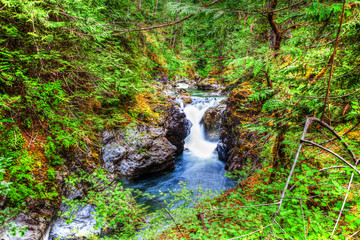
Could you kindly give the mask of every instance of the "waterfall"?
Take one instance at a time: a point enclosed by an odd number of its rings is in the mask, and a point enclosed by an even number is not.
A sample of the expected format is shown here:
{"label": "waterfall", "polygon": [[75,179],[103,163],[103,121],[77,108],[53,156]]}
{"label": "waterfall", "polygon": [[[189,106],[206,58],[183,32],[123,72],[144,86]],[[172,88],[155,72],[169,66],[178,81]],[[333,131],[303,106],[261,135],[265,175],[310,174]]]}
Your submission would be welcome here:
{"label": "waterfall", "polygon": [[184,111],[188,119],[192,122],[193,126],[192,126],[190,135],[187,137],[185,147],[186,148],[200,159],[206,159],[212,161],[216,161],[217,159],[215,151],[217,143],[209,141],[205,139],[205,135],[203,127],[200,122],[204,114],[208,108],[214,106],[220,102],[221,98],[202,98],[198,97],[193,99],[193,103],[191,105],[187,105],[184,109]]}

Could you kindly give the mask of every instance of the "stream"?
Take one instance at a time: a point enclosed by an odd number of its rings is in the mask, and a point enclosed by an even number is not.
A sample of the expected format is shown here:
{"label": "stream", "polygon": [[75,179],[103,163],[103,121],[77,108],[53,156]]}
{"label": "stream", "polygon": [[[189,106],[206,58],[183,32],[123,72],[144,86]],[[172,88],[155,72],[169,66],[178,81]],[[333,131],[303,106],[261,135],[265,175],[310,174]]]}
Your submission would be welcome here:
{"label": "stream", "polygon": [[[208,189],[215,193],[229,188],[234,185],[235,180],[225,177],[226,170],[224,169],[225,163],[219,160],[216,150],[217,142],[206,140],[203,127],[200,122],[206,110],[210,107],[217,105],[225,97],[204,96],[203,93],[193,94],[192,103],[185,106],[184,111],[187,117],[193,124],[190,134],[185,140],[185,151],[175,159],[175,169],[171,171],[155,175],[148,176],[137,179],[122,179],[121,181],[124,187],[138,189],[143,192],[158,196],[160,191],[165,192],[172,190],[180,189],[179,183],[185,182],[191,190],[196,190],[200,184],[203,190]],[[149,199],[141,198],[137,201],[149,207],[149,211],[154,211],[160,207]],[[157,200],[165,200],[164,197],[157,197]]]}

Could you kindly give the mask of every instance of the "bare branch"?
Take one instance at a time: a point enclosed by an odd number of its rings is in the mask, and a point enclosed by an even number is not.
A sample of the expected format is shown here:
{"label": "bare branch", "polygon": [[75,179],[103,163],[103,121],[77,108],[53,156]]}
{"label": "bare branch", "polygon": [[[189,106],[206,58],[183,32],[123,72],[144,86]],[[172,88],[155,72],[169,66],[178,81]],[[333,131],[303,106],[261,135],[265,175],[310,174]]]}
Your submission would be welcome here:
{"label": "bare branch", "polygon": [[[284,188],[281,196],[279,205],[277,210],[275,214],[274,213],[273,224],[277,216],[278,215],[281,208],[284,197],[285,197],[286,191],[290,182],[292,176],[297,162],[301,151],[302,146],[302,142],[300,142],[296,155],[295,159],[293,164],[289,175]],[[306,134],[305,130],[307,131],[308,126],[305,125],[303,136],[305,132]]]}
{"label": "bare branch", "polygon": [[[194,14],[191,14],[181,19],[174,22],[169,23],[155,26],[142,28],[136,29],[131,29],[117,30],[113,29],[112,31],[114,32],[121,33],[133,32],[142,31],[146,31],[154,29],[162,28],[171,26],[177,24],[178,24],[194,16]],[[206,8],[215,4],[223,0],[216,0],[212,2],[204,5],[202,7]]]}
{"label": "bare branch", "polygon": [[[342,213],[344,209],[348,196],[349,192],[351,188],[353,179],[354,177],[354,173],[352,173],[348,186],[346,195],[345,196],[342,206],[342,207],[338,216],[338,218],[335,225],[331,235],[330,238],[331,240],[336,230],[338,224],[342,215]],[[356,162],[355,166],[357,166],[359,161],[359,158]],[[344,1],[345,3],[345,0]]]}
{"label": "bare branch", "polygon": [[277,203],[261,204],[257,205],[241,206],[226,207],[222,208],[218,208],[210,209],[202,212],[204,213],[217,210],[227,209],[246,208],[258,207],[265,206],[278,205],[281,203],[279,202],[275,202]]}
{"label": "bare branch", "polygon": [[[278,224],[276,220],[274,220],[275,222],[282,231],[286,234],[287,234],[283,228],[281,227],[279,223]],[[293,239],[291,236],[290,239]]]}
{"label": "bare branch", "polygon": [[[179,20],[169,23],[159,25],[155,26],[141,28],[135,29],[122,29],[120,30],[116,29],[108,28],[99,23],[94,20],[90,19],[85,19],[70,15],[66,14],[68,13],[60,12],[60,13],[69,17],[75,18],[77,19],[88,20],[92,21],[96,24],[98,25],[105,30],[115,32],[110,35],[116,35],[120,33],[134,32],[145,31],[172,26],[176,24],[178,24],[194,16],[194,14],[191,14]],[[223,0],[216,0],[212,2],[204,5],[202,7],[206,8],[215,4]],[[92,34],[85,34],[77,32],[79,34],[84,35],[88,35],[92,36]],[[93,35],[96,36],[104,36],[102,35]]]}
{"label": "bare branch", "polygon": [[355,90],[354,92],[340,96],[334,97],[329,97],[329,99],[331,99],[344,98],[356,93],[360,91],[360,89]]}
{"label": "bare branch", "polygon": [[[275,214],[274,215],[272,225],[275,222],[280,210],[284,199],[286,194],[287,189],[297,163],[302,147],[302,143],[307,143],[313,145],[331,153],[335,156],[337,157],[354,170],[359,174],[360,174],[360,172],[356,167],[359,161],[360,160],[356,160],[354,153],[351,150],[346,142],[342,141],[342,137],[333,129],[330,126],[319,119],[312,117],[308,117],[306,120],[303,132],[301,137],[299,146],[296,154],[295,159],[288,177],[285,185],[280,199],[278,208]],[[305,139],[305,136],[312,121],[316,121],[318,122],[324,127],[331,131],[341,142],[349,152],[353,158],[356,163],[355,162],[355,167],[340,156],[332,151],[316,143],[309,141]],[[354,173],[352,173],[352,176],[349,185],[348,189],[350,190]],[[343,204],[343,208],[344,207],[346,200],[348,194],[347,194]],[[340,218],[342,211],[341,211],[338,219],[341,219]],[[336,226],[335,225],[334,232],[336,228]]]}
{"label": "bare branch", "polygon": [[[347,135],[349,133],[357,127],[360,123],[359,121],[358,123],[357,123],[350,129],[343,134],[343,136]],[[331,139],[327,141],[320,143],[318,144],[322,145],[333,141],[337,139],[336,138],[332,138],[334,139]]]}
{"label": "bare branch", "polygon": [[353,234],[348,238],[346,239],[350,239],[360,232],[360,230],[359,230]]}
{"label": "bare branch", "polygon": [[331,169],[340,168],[350,168],[347,166],[332,166],[334,167],[330,167],[324,168],[319,170],[319,172]]}
{"label": "bare branch", "polygon": [[306,232],[305,218],[303,210],[302,201],[300,198],[301,213],[302,213],[303,222],[304,232],[304,236],[305,240],[306,240],[307,235]]}
{"label": "bare branch", "polygon": [[307,119],[311,121],[316,121],[321,124],[321,125],[329,130],[334,136],[340,140],[342,144],[348,152],[349,152],[353,159],[354,163],[355,163],[357,158],[356,157],[352,150],[350,149],[348,144],[344,141],[343,142],[343,138],[330,126],[324,122],[317,118],[312,117]]}
{"label": "bare branch", "polygon": [[341,160],[347,165],[354,170],[359,174],[360,174],[360,170],[359,170],[354,166],[348,162],[343,158],[339,155],[332,151],[318,144],[311,141],[305,140],[306,139],[302,139],[299,141],[303,142],[313,145],[326,151],[332,154]]}
{"label": "bare branch", "polygon": [[174,218],[171,214],[168,209],[167,209],[160,203],[154,199],[147,196],[139,192],[136,193],[142,196],[147,198],[152,201],[158,205],[162,208],[164,209],[164,210],[170,217],[175,224],[180,233],[181,233],[182,237],[184,237],[185,239],[185,237],[182,231],[181,230],[180,226],[179,226]]}

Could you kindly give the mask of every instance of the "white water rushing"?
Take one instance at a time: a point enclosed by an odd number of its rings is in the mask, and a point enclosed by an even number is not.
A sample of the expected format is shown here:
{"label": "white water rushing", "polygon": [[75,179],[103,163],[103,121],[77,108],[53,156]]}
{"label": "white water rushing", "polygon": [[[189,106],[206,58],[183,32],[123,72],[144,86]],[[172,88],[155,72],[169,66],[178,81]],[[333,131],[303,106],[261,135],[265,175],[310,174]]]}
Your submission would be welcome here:
{"label": "white water rushing", "polygon": [[184,111],[188,119],[192,122],[193,126],[192,126],[190,135],[187,137],[185,147],[187,149],[191,152],[201,160],[216,161],[217,159],[215,150],[217,145],[217,143],[206,140],[204,130],[202,124],[200,123],[203,116],[206,111],[209,107],[214,106],[222,99],[218,98],[207,99],[199,98],[193,98],[193,104],[189,105],[185,107]]}

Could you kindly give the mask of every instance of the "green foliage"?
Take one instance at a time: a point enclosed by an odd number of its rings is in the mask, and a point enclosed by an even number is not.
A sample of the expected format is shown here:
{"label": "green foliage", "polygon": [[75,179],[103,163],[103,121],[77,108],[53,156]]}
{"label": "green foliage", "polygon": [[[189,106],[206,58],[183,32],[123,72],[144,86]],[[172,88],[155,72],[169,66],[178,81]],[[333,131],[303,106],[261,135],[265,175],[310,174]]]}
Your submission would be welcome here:
{"label": "green foliage", "polygon": [[[16,236],[16,235],[23,236],[26,231],[27,226],[17,227],[13,221],[12,223],[13,217],[14,217],[19,213],[21,204],[17,204],[19,205],[15,207],[9,207],[2,209],[0,209],[0,226],[3,226],[7,228],[7,234],[11,235]],[[0,198],[13,196],[12,195],[14,194],[14,189],[12,185],[14,185],[14,183],[7,181],[5,178],[6,169],[11,165],[12,160],[13,159],[9,158],[0,157]]]}
{"label": "green foliage", "polygon": [[[200,189],[193,191],[183,185],[181,190],[167,193],[174,197],[168,203],[169,210],[172,218],[169,218],[169,213],[163,209],[156,212],[151,215],[150,227],[143,229],[139,236],[146,236],[146,239],[159,239],[161,235],[174,239],[181,239],[183,233],[191,239],[228,239],[245,235],[249,235],[247,239],[258,239],[262,237],[273,239],[281,238],[290,239],[307,239],[318,239],[322,237],[329,238],[339,211],[342,205],[342,200],[346,190],[342,186],[346,185],[351,174],[351,170],[329,170],[332,172],[320,172],[313,166],[303,163],[295,168],[295,174],[290,183],[293,190],[288,192],[285,199],[279,215],[276,219],[276,223],[273,223],[273,217],[278,207],[277,203],[285,185],[285,181],[290,171],[283,168],[278,171],[277,179],[270,184],[267,183],[269,174],[275,169],[261,170],[246,173],[254,176],[261,181],[253,187],[242,185],[224,196],[219,195],[211,199],[212,193]],[[346,206],[347,210],[342,218],[347,221],[342,222],[342,228],[337,231],[334,239],[344,239],[359,228],[358,213],[359,196],[355,194],[357,190],[351,190],[352,198]],[[174,203],[181,203],[174,209]],[[181,228],[182,234],[178,231],[177,225]]]}
{"label": "green foliage", "polygon": [[3,158],[5,157],[0,157],[0,195],[4,195],[7,196],[11,190],[9,186],[13,183],[5,181],[4,175],[6,171],[6,167],[10,164],[11,160],[9,157],[9,159]]}
{"label": "green foliage", "polygon": [[[200,187],[195,191],[189,189],[185,183],[180,183],[181,189],[167,193],[160,192],[160,196],[167,195],[173,197],[166,202],[167,209],[160,209],[148,216],[148,224],[135,236],[130,235],[126,228],[112,237],[108,236],[102,239],[118,239],[124,237],[128,239],[137,239],[142,236],[148,239],[158,239],[165,236],[172,239],[182,239],[183,234],[192,239],[228,239],[246,235],[248,239],[258,239],[262,237],[273,239],[281,238],[290,239],[318,239],[322,237],[328,238],[332,231],[338,213],[342,205],[342,199],[346,191],[342,186],[346,185],[351,174],[351,170],[334,169],[329,172],[320,172],[314,166],[304,163],[297,165],[294,176],[290,182],[292,189],[287,194],[275,223],[273,223],[273,216],[277,209],[277,203],[285,184],[284,182],[290,171],[283,168],[279,169],[276,180],[268,185],[268,176],[275,170],[270,168],[266,170],[257,170],[251,173],[247,169],[242,175],[246,172],[247,176],[243,180],[254,176],[259,182],[253,187],[242,185],[227,193],[216,196],[211,192]],[[360,225],[358,211],[358,206],[360,202],[359,196],[355,194],[357,190],[353,190],[349,193],[352,197],[346,207],[341,228],[335,234],[334,239],[344,239],[358,229]],[[93,197],[79,202],[75,201],[70,204],[74,209],[82,203],[100,203],[96,209],[107,209],[115,199],[119,202],[124,211],[130,210],[129,214],[136,214],[135,210],[127,205],[122,206],[123,200],[116,198],[107,199],[107,206],[100,205],[103,200],[97,201],[111,194],[105,190],[105,196],[100,193],[95,193],[100,198]],[[100,173],[97,180],[90,181],[102,189],[103,183],[107,179]],[[130,196],[132,190],[128,189],[115,193],[122,196]],[[307,158],[301,157],[302,162]],[[137,190],[137,194],[144,195]],[[358,176],[353,180],[358,181]]]}
{"label": "green foliage", "polygon": [[23,237],[27,230],[27,225],[26,225],[19,227],[13,222],[12,221],[15,216],[19,213],[19,209],[17,208],[5,208],[4,210],[0,210],[0,222],[1,226],[6,228],[7,229],[6,234],[13,236],[16,236]]}

